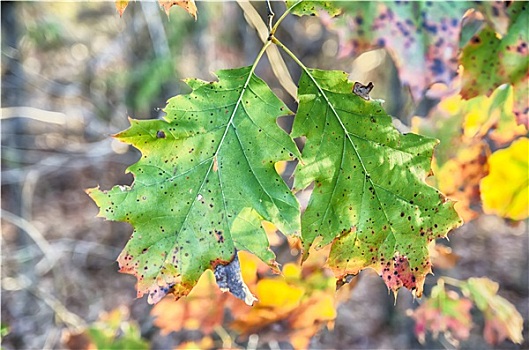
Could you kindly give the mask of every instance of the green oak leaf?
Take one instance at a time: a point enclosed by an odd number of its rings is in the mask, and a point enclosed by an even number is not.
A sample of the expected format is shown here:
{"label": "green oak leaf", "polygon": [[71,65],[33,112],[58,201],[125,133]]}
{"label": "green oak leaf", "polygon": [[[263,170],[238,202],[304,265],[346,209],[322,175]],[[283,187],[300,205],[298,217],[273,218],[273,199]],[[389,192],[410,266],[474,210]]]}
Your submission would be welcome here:
{"label": "green oak leaf", "polygon": [[510,22],[508,30],[503,36],[495,31],[492,26],[484,26],[482,30],[472,37],[462,51],[459,62],[463,66],[462,85],[461,94],[463,98],[469,99],[482,94],[489,96],[500,84],[507,83],[513,85],[515,98],[514,111],[519,123],[529,126],[529,102],[527,97],[529,93],[529,31],[527,25],[529,21],[529,6],[527,2],[514,2],[509,5],[508,11]]}
{"label": "green oak leaf", "polygon": [[[116,186],[108,192],[96,188],[87,191],[100,208],[100,215],[110,220],[128,222],[135,228],[132,236],[118,259],[121,272],[136,275],[138,297],[148,294],[148,303],[156,303],[171,290],[177,297],[187,295],[206,269],[216,269],[219,264],[226,265],[233,261],[237,250],[247,250],[274,267],[275,258],[261,224],[263,220],[272,222],[285,234],[291,235],[300,232],[300,216],[299,203],[273,167],[276,162],[299,157],[299,152],[291,138],[276,123],[277,117],[292,113],[253,72],[249,66],[237,69],[222,70],[217,73],[218,82],[208,82],[192,79],[186,81],[193,90],[190,94],[177,96],[169,100],[164,120],[131,120],[131,127],[115,136],[119,139],[140,149],[142,158],[128,169],[135,177],[133,186]],[[242,296],[248,300],[253,300],[252,296]]]}
{"label": "green oak leaf", "polygon": [[291,13],[300,16],[305,16],[307,15],[311,16],[318,15],[318,11],[325,11],[332,17],[339,15],[343,11],[332,1],[320,1],[302,0],[304,1],[296,0],[286,0],[286,4],[287,8],[292,8]]}
{"label": "green oak leaf", "polygon": [[295,173],[294,190],[304,189],[314,182],[314,188],[307,208],[302,217],[302,233],[305,255],[318,236],[322,237],[319,247],[333,242],[328,262],[337,277],[342,278],[369,267],[381,274],[389,288],[396,292],[401,286],[416,290],[417,296],[421,295],[425,277],[431,269],[427,244],[437,237],[445,237],[448,231],[462,223],[453,207],[453,202],[448,200],[436,189],[427,185],[424,181],[431,172],[430,164],[434,146],[437,140],[413,134],[403,135],[393,127],[391,117],[386,114],[378,100],[366,100],[350,92],[353,86],[345,72],[336,71],[306,70],[300,78],[298,94],[299,104],[292,131],[292,137],[307,137],[302,155],[303,163],[298,164]]}

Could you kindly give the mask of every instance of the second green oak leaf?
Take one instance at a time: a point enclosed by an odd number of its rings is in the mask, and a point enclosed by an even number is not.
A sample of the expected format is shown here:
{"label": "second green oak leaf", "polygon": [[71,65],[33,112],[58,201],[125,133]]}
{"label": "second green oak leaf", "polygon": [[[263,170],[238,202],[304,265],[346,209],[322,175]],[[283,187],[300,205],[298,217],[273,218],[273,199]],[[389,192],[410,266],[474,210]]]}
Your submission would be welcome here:
{"label": "second green oak leaf", "polygon": [[298,91],[299,105],[292,133],[293,137],[307,137],[302,156],[303,162],[298,165],[295,174],[294,190],[302,190],[314,182],[314,188],[307,208],[301,219],[303,243],[306,255],[317,237],[322,236],[319,247],[333,242],[328,263],[339,279],[371,267],[381,274],[387,286],[395,292],[403,286],[421,295],[425,276],[432,270],[427,245],[433,239],[446,236],[447,232],[462,223],[453,207],[453,202],[448,200],[437,190],[423,182],[431,172],[430,162],[437,140],[413,134],[403,135],[392,126],[391,117],[386,114],[381,105],[381,101],[365,100],[351,92],[353,86],[344,72],[307,69],[301,76]]}

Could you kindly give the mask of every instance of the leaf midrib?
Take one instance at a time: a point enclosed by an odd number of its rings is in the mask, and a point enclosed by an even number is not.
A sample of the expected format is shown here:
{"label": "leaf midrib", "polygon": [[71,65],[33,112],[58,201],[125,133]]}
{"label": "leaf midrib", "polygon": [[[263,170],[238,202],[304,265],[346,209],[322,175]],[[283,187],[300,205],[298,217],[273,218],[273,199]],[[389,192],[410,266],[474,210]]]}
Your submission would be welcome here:
{"label": "leaf midrib", "polygon": [[[243,97],[250,82],[253,75],[254,67],[252,67],[244,84],[243,85],[241,92],[234,106],[233,110],[227,123],[222,137],[218,144],[213,156],[207,158],[190,169],[186,173],[192,171],[204,163],[210,162],[208,169],[197,191],[193,194],[192,198],[196,199],[197,195],[201,192],[210,174],[215,160],[219,154],[230,127],[233,127],[233,121],[238,110]],[[197,200],[192,200],[186,213],[177,231],[181,233],[182,227],[185,226],[194,207]],[[225,212],[227,213],[227,210],[223,187],[220,174],[221,169],[219,168],[217,172],[219,179],[219,185],[221,189],[221,193]],[[158,268],[155,275],[158,276],[164,265],[166,259],[163,261]],[[150,245],[152,246],[158,243],[162,240],[170,239],[170,236],[166,236]],[[228,219],[226,214],[223,219],[226,220],[226,224],[228,224],[227,219]],[[165,250],[166,256],[168,256],[168,250]],[[233,104],[229,104],[231,107]],[[179,174],[180,176],[184,174]],[[180,251],[178,253],[180,256]]]}
{"label": "leaf midrib", "polygon": [[[347,129],[343,123],[338,113],[329,99],[325,93],[325,90],[321,87],[317,81],[313,76],[308,69],[305,68],[304,70],[307,75],[312,81],[321,95],[325,100],[328,106],[332,112],[342,129],[344,134],[351,145],[364,171],[364,175],[365,179],[371,183],[375,188],[376,184],[371,180],[371,177],[368,172],[357,149],[355,144],[351,138],[349,133]],[[378,195],[375,190],[375,196],[378,202],[383,209],[382,211],[387,222],[390,223],[385,209]],[[336,184],[340,175],[339,171],[335,183],[333,187],[333,195],[337,186]],[[396,234],[394,229],[390,224],[390,228],[393,234]],[[342,153],[342,159],[344,156],[345,148]],[[362,196],[364,195],[365,191],[363,191]],[[320,226],[324,224],[322,219],[322,223]],[[357,221],[360,222],[360,217]]]}
{"label": "leaf midrib", "polygon": [[[196,197],[201,191],[206,181],[210,174],[213,167],[214,161],[218,156],[223,145],[227,134],[230,127],[233,127],[233,121],[238,110],[241,101],[251,80],[253,73],[254,67],[252,67],[244,84],[243,85],[241,92],[236,102],[232,112],[224,130],[224,132],[213,155],[210,159],[210,164],[206,173],[198,189],[193,196]],[[180,228],[185,225],[194,206],[196,202],[194,199],[191,203],[183,221]],[[220,173],[221,169],[217,169],[219,180],[220,188],[222,185]],[[224,205],[226,206],[224,199],[224,193],[221,191],[223,197]],[[227,218],[225,215],[225,221]]]}

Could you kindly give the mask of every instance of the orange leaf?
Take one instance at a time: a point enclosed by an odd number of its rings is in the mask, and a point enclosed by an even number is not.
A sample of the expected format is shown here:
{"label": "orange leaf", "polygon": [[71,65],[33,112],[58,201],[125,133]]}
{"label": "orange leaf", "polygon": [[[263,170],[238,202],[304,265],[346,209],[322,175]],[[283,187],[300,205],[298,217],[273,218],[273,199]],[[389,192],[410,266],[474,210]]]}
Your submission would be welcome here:
{"label": "orange leaf", "polygon": [[441,244],[439,244],[434,241],[433,240],[429,246],[430,253],[432,260],[432,264],[436,267],[442,269],[449,269],[453,268],[456,264],[460,257],[452,252],[451,248]]}
{"label": "orange leaf", "polygon": [[[272,338],[277,341],[289,341],[296,348],[307,348],[311,337],[319,331],[322,325],[333,321],[336,316],[334,297],[334,279],[331,273],[321,267],[325,261],[321,260],[317,270],[314,264],[308,267],[304,265],[302,270],[296,263],[288,263],[283,266],[282,276],[265,277],[257,282],[254,289],[259,301],[251,308],[241,304],[232,306],[231,310],[234,321],[230,326],[240,332],[243,337],[252,334],[259,334],[260,339]],[[240,255],[244,274],[245,259]]]}
{"label": "orange leaf", "polygon": [[129,0],[117,0],[116,2],[115,0],[115,5],[118,12],[120,16],[120,18],[123,14],[127,6],[128,6]]}
{"label": "orange leaf", "polygon": [[159,0],[159,3],[162,8],[164,8],[165,12],[169,15],[170,8],[175,5],[177,5],[181,7],[187,11],[190,15],[192,15],[196,22],[197,18],[197,8],[194,0],[183,0],[169,1]]}
{"label": "orange leaf", "polygon": [[224,305],[227,295],[222,293],[217,286],[212,272],[209,270],[202,275],[194,289],[190,292],[187,298],[182,298],[176,301],[170,297],[165,298],[155,305],[150,314],[155,317],[154,325],[160,328],[162,335],[166,335],[173,331],[179,331],[183,329],[194,330],[200,329],[204,334],[209,334],[213,331],[214,327],[223,324]]}
{"label": "orange leaf", "polygon": [[307,349],[311,338],[317,333],[323,324],[333,321],[336,317],[336,312],[333,295],[323,291],[315,291],[309,299],[304,302],[293,312],[289,318],[292,330],[291,334],[291,343],[295,349]]}

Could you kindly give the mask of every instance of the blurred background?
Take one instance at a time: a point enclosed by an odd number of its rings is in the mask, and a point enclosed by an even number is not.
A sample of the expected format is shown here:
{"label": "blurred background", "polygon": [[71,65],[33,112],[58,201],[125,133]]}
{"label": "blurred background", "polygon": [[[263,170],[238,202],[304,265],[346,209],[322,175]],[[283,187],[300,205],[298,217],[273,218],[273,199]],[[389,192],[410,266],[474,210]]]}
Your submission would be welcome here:
{"label": "blurred background", "polygon": [[[2,37],[1,52],[1,157],[2,243],[1,300],[2,348],[7,349],[32,349],[73,347],[69,335],[78,333],[118,307],[121,311],[118,322],[127,322],[153,348],[173,348],[198,337],[197,332],[180,331],[162,335],[155,326],[146,300],[136,300],[135,277],[118,273],[115,260],[131,234],[130,225],[96,219],[97,208],[83,190],[97,186],[107,190],[117,184],[131,184],[133,179],[125,170],[140,157],[138,151],[111,139],[111,135],[128,127],[128,117],[139,119],[159,118],[168,98],[191,91],[181,80],[189,76],[213,81],[215,70],[250,65],[261,47],[259,36],[251,24],[257,14],[235,2],[198,2],[198,21],[180,8],[171,8],[168,17],[156,2],[131,2],[121,18],[113,2],[1,2]],[[421,346],[413,333],[413,320],[406,316],[406,310],[418,306],[408,291],[401,291],[396,303],[379,277],[368,271],[363,273],[339,307],[334,329],[323,328],[310,342],[312,348],[451,348],[447,342],[431,339]],[[529,311],[527,237],[525,222],[510,226],[497,217],[481,216],[451,235],[450,242],[442,241],[458,257],[455,269],[437,269],[435,273],[460,278],[486,276],[500,283],[500,294],[513,303],[524,317],[526,342],[520,346],[505,341],[501,346],[507,349],[528,348],[527,317]],[[401,86],[391,58],[381,49],[359,56],[338,58],[338,36],[327,30],[318,17],[297,18],[289,15],[276,35],[309,67],[344,70],[351,73],[351,79],[376,84],[371,96],[386,100],[387,112],[397,118],[401,129],[407,131],[412,115],[425,115],[425,101],[412,101],[409,91]],[[293,111],[296,107],[294,101],[274,75],[265,55],[256,72]],[[272,342],[273,336],[251,340],[237,338],[237,333],[227,332],[213,338],[232,337],[234,347],[291,348],[288,342]],[[465,346],[472,348],[492,348],[481,339],[482,324],[477,324]],[[299,69],[288,57],[284,58],[293,81],[298,81]],[[266,19],[265,2],[254,2],[253,6],[261,18]],[[275,13],[283,13],[283,2],[273,2]],[[435,276],[427,278],[426,296],[435,281]],[[291,121],[286,119],[283,126],[288,130]]]}

